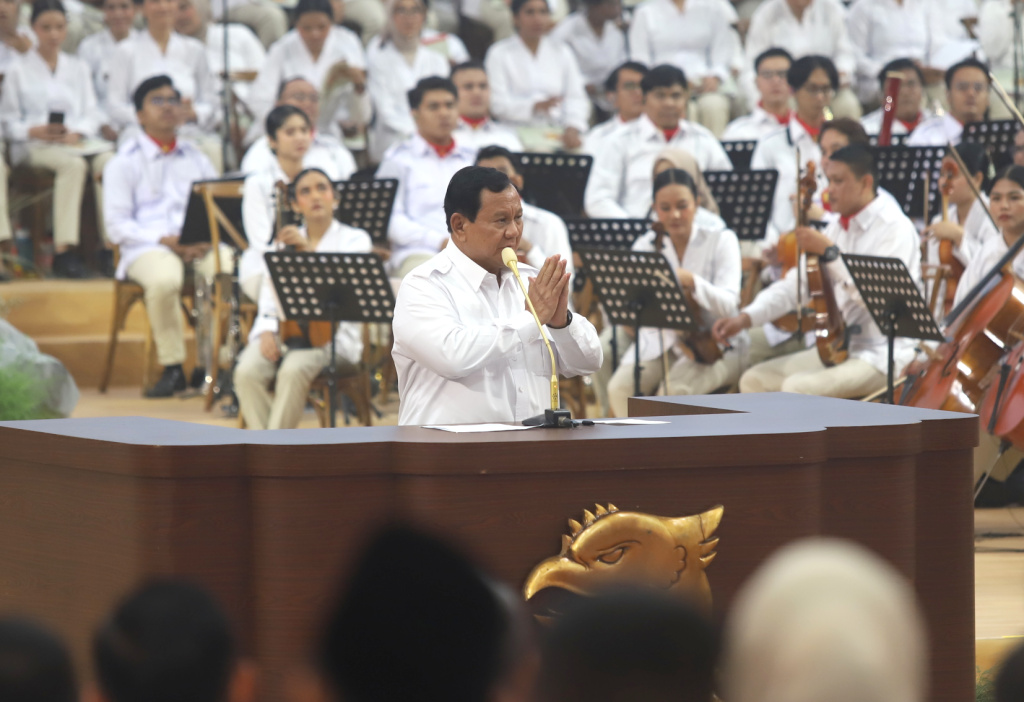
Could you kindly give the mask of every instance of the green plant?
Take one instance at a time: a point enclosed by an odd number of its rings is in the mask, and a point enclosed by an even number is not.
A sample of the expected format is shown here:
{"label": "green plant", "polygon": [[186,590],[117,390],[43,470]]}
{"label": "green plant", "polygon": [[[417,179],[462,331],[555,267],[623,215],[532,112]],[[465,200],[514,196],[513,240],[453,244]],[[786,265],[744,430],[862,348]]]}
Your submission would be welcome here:
{"label": "green plant", "polygon": [[5,421],[46,418],[47,414],[41,410],[39,392],[35,385],[37,381],[29,374],[10,367],[0,367],[0,419]]}
{"label": "green plant", "polygon": [[995,702],[995,682],[992,670],[982,671],[976,667],[976,702]]}

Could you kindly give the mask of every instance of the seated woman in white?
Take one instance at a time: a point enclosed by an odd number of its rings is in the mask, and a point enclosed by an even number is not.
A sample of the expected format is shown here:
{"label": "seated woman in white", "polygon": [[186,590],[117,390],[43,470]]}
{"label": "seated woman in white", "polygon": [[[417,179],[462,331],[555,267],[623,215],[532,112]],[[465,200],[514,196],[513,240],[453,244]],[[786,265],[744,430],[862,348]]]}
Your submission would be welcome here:
{"label": "seated woman in white", "polygon": [[261,123],[274,105],[282,83],[300,76],[314,85],[322,99],[318,129],[340,138],[342,127],[363,127],[370,119],[370,104],[366,89],[367,77],[367,63],[362,44],[356,34],[333,23],[333,9],[329,0],[300,0],[295,9],[295,27],[270,47],[265,63],[250,91],[250,104],[257,123]]}
{"label": "seated woman in white", "polygon": [[338,179],[335,162],[322,154],[314,158],[309,158],[312,139],[312,123],[304,111],[291,105],[281,105],[273,109],[265,120],[268,143],[275,157],[269,169],[254,172],[247,176],[243,188],[242,215],[248,246],[240,258],[238,276],[242,291],[253,300],[257,299],[266,270],[263,254],[272,249],[279,206],[279,183],[287,185],[305,168],[315,167],[325,172],[333,180]]}
{"label": "seated woman in white", "polygon": [[388,26],[384,34],[374,38],[368,46],[369,90],[374,109],[374,121],[369,137],[370,160],[375,163],[379,162],[389,147],[410,137],[415,131],[407,94],[422,78],[434,76],[447,77],[452,67],[445,55],[425,45],[423,39],[426,6],[422,0],[390,0],[388,8]]}
{"label": "seated woman in white", "polygon": [[[662,238],[651,230],[634,242],[633,250],[656,252],[656,242],[661,239],[661,252],[675,273],[675,283],[690,293],[700,309],[701,323],[709,330],[714,320],[736,314],[740,297],[741,277],[741,258],[737,236],[728,228],[703,225],[698,218],[697,187],[690,174],[678,169],[669,169],[656,176],[653,186],[654,211],[665,232]],[[638,341],[641,366],[640,391],[645,394],[653,393],[662,382],[666,382],[668,395],[705,394],[736,382],[740,376],[742,355],[747,342],[745,332],[731,340],[731,345],[718,360],[705,363],[696,360],[684,334],[677,331],[641,328]],[[627,416],[628,398],[634,395],[635,349],[631,347],[619,356],[623,360],[609,382],[608,392],[612,413],[620,417]]]}
{"label": "seated woman in white", "polygon": [[485,58],[485,67],[491,86],[492,112],[496,118],[519,128],[519,137],[527,151],[577,150],[582,146],[581,135],[588,129],[591,109],[583,77],[571,48],[546,36],[551,24],[549,5],[545,0],[511,0],[516,34],[491,46]]}
{"label": "seated woman in white", "polygon": [[[240,410],[249,429],[293,428],[297,426],[306,404],[311,383],[331,360],[330,343],[314,347],[309,338],[317,339],[313,333],[285,338],[280,321],[282,311],[270,278],[265,276],[260,289],[258,315],[249,337],[249,343],[240,358],[234,377]],[[313,251],[321,253],[368,253],[371,249],[371,238],[367,232],[344,225],[334,218],[334,212],[340,204],[329,175],[317,169],[307,169],[299,173],[289,188],[291,207],[302,217],[304,224],[300,227],[292,225],[284,227],[275,235],[274,246],[278,248],[290,247],[297,251]],[[362,353],[361,327],[358,323],[342,322],[337,328],[335,366],[342,375],[354,373]]]}
{"label": "seated woman in white", "polygon": [[83,139],[98,137],[100,119],[89,68],[80,58],[59,51],[67,32],[65,10],[60,0],[37,0],[32,6],[31,25],[38,38],[38,45],[16,59],[6,73],[0,97],[0,113],[5,133],[11,142],[11,160],[13,164],[25,163],[54,172],[53,220],[55,255],[52,269],[59,277],[84,278],[85,271],[75,249],[79,243],[81,204],[90,164],[79,147]]}

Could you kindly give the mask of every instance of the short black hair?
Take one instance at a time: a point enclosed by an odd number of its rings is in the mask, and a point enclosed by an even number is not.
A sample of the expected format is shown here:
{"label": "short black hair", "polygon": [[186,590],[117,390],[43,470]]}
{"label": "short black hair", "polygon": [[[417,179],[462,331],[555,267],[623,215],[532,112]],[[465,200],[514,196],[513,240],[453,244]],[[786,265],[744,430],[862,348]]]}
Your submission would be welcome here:
{"label": "short black hair", "polygon": [[986,192],[990,189],[995,173],[995,167],[986,147],[982,144],[970,142],[962,142],[954,147],[956,151],[970,175],[982,174],[983,178],[980,188],[981,191]]}
{"label": "short black hair", "polygon": [[549,692],[548,699],[560,702],[590,702],[597,699],[614,701],[641,700],[648,702],[705,702],[713,698],[715,668],[720,650],[720,637],[714,626],[683,599],[663,593],[635,590],[578,598],[563,615],[554,621],[543,644],[543,666],[539,688]]}
{"label": "short black hair", "polygon": [[814,71],[820,68],[826,72],[833,91],[838,91],[840,84],[839,75],[834,63],[828,57],[819,55],[809,55],[793,61],[787,74],[787,82],[794,91],[798,90],[805,85]]}
{"label": "short black hair", "polygon": [[792,64],[794,60],[791,54],[785,49],[777,47],[772,47],[759,54],[755,59],[754,63],[755,73],[759,70],[761,63],[766,60],[772,58],[785,58]]}
{"label": "short black hair", "polygon": [[265,122],[265,133],[269,139],[276,139],[278,132],[288,119],[294,116],[300,116],[304,121],[308,127],[312,128],[312,124],[308,115],[301,109],[292,105],[280,105],[273,108],[267,115]]}
{"label": "short black hair", "polygon": [[482,161],[497,158],[504,158],[508,159],[514,169],[516,165],[515,158],[511,151],[505,147],[497,145],[490,145],[479,148],[475,160],[475,164],[479,164]]}
{"label": "short black hair", "polygon": [[297,75],[285,79],[280,83],[277,94],[276,99],[280,101],[286,88],[291,84],[299,81],[309,83],[319,94],[319,90],[306,77]]}
{"label": "short black hair", "polygon": [[698,199],[697,187],[693,178],[687,171],[676,168],[670,168],[660,173],[654,178],[652,186],[652,200],[656,197],[658,192],[663,188],[669,185],[676,184],[682,185],[690,190],[695,200]]}
{"label": "short black hair", "polygon": [[330,0],[299,0],[295,7],[294,14],[293,24],[298,22],[299,18],[305,14],[316,13],[322,13],[327,15],[331,19],[332,25],[334,15]]}
{"label": "short black hair", "polygon": [[179,98],[181,93],[174,86],[170,77],[166,75],[159,75],[148,78],[140,83],[133,95],[133,101],[135,106],[136,112],[140,112],[143,108],[145,100],[149,93],[164,87],[171,87]]}
{"label": "short black hair", "polygon": [[604,83],[604,88],[605,92],[616,92],[618,89],[618,82],[621,70],[628,70],[636,72],[640,74],[642,78],[647,74],[649,70],[646,65],[636,61],[627,61],[618,66],[609,74]]}
{"label": "short black hair", "polygon": [[393,526],[376,535],[356,563],[352,577],[329,621],[319,649],[320,668],[343,699],[364,702],[447,700],[454,702],[484,702],[500,677],[510,617],[493,587],[460,553],[430,535],[405,527]]}
{"label": "short black hair", "polygon": [[852,143],[839,149],[830,157],[830,161],[846,164],[857,179],[862,178],[867,175],[871,175],[876,189],[878,180],[875,157],[871,146],[859,143]]}
{"label": "short black hair", "polygon": [[113,702],[224,702],[235,661],[235,646],[227,619],[216,601],[201,587],[181,580],[159,579],[145,584],[122,600],[95,635],[93,649],[98,681],[107,698]]}
{"label": "short black hair", "polygon": [[296,198],[298,185],[304,177],[310,174],[318,174],[324,177],[333,186],[334,182],[328,174],[320,168],[314,167],[309,167],[301,170],[287,187],[289,197],[293,202]]}
{"label": "short black hair", "polygon": [[912,70],[916,73],[921,84],[925,86],[925,78],[922,70],[918,64],[913,60],[908,58],[897,58],[886,64],[880,71],[878,75],[880,90],[884,91],[888,73],[895,72],[903,73],[907,71]]}
{"label": "short black hair", "polygon": [[0,619],[0,700],[7,702],[76,702],[78,697],[71,660],[67,649],[57,637],[36,623],[23,618],[5,617]]}
{"label": "short black hair", "polygon": [[850,144],[859,144],[870,145],[870,139],[863,126],[859,121],[848,117],[844,117],[826,121],[822,126],[818,135],[818,142],[820,145],[822,136],[829,130],[836,131],[846,136]]}
{"label": "short black hair", "polygon": [[507,175],[495,169],[476,166],[468,166],[458,171],[451,179],[445,195],[444,206],[447,227],[450,234],[452,215],[459,213],[474,223],[481,207],[483,189],[498,194],[513,186]]}
{"label": "short black hair", "polygon": [[685,90],[689,90],[689,85],[684,72],[679,67],[663,64],[650,69],[644,76],[641,82],[642,91],[645,96],[654,89],[659,88],[668,88],[679,85]]}
{"label": "short black hair", "polygon": [[455,77],[459,72],[467,70],[478,70],[486,72],[486,68],[482,62],[475,60],[470,60],[456,65],[450,70],[449,79],[453,81]]}
{"label": "short black hair", "polygon": [[1007,180],[1013,182],[1023,189],[1024,189],[1024,167],[1013,164],[1006,167],[1000,171],[994,181]]}
{"label": "short black hair", "polygon": [[437,76],[429,76],[418,81],[414,88],[407,92],[407,98],[411,109],[415,110],[419,108],[427,92],[440,90],[448,92],[457,100],[458,98],[458,91],[454,83],[448,78]]}
{"label": "short black hair", "polygon": [[953,80],[956,73],[960,70],[966,68],[975,68],[981,71],[985,75],[986,84],[991,85],[990,68],[987,64],[973,57],[968,57],[953,65],[948,68],[945,74],[945,82],[947,90],[951,89]]}
{"label": "short black hair", "polygon": [[[510,8],[513,16],[517,15],[523,7],[530,0],[512,0]],[[545,1],[545,7],[547,4]]]}
{"label": "short black hair", "polygon": [[31,11],[30,24],[34,24],[37,18],[42,14],[49,11],[54,11],[58,12],[66,17],[66,11],[63,3],[59,0],[35,0],[32,5]]}

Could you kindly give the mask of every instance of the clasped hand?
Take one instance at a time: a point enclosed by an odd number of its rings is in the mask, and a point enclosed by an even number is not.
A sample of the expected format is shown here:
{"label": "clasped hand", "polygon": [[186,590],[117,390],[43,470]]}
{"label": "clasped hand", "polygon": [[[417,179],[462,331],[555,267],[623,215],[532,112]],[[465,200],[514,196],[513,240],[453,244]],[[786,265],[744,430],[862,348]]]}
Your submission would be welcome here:
{"label": "clasped hand", "polygon": [[566,325],[567,318],[570,275],[566,271],[567,262],[558,255],[554,255],[546,259],[537,276],[529,277],[529,298],[542,325],[550,325],[558,328]]}

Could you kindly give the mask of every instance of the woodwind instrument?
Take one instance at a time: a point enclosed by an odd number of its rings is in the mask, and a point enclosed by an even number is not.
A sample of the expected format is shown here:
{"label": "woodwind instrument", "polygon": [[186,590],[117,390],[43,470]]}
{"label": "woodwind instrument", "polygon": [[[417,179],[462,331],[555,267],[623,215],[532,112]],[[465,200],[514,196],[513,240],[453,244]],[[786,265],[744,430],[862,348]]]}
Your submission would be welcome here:
{"label": "woodwind instrument", "polygon": [[897,72],[888,72],[886,76],[882,106],[883,114],[882,123],[878,139],[878,146],[886,147],[891,145],[892,127],[896,118],[899,92],[903,79],[901,74]]}

